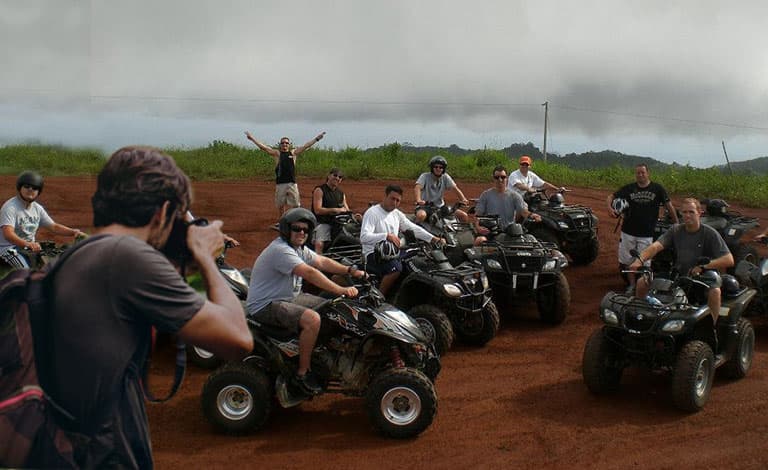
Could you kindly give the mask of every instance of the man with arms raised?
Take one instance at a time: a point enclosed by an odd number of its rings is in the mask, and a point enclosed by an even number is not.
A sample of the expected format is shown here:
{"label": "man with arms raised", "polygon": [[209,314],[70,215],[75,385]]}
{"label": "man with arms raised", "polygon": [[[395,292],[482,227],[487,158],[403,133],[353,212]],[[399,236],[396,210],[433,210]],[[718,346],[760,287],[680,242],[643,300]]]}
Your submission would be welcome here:
{"label": "man with arms raised", "polygon": [[152,328],[178,335],[186,342],[200,346],[225,359],[238,360],[253,350],[253,343],[241,305],[216,267],[215,257],[223,247],[222,222],[216,220],[206,227],[190,226],[186,238],[187,246],[206,284],[208,301],[187,285],[171,263],[159,250],[164,247],[177,220],[182,218],[192,202],[190,181],[169,156],[151,147],[126,147],[115,152],[98,175],[96,192],[92,198],[95,233],[66,260],[55,276],[53,290],[54,306],[51,319],[54,342],[50,345],[53,376],[50,384],[42,384],[57,403],[74,416],[74,423],[63,419],[61,424],[73,437],[77,462],[84,468],[152,468],[152,452],[141,384],[141,374],[151,347]]}

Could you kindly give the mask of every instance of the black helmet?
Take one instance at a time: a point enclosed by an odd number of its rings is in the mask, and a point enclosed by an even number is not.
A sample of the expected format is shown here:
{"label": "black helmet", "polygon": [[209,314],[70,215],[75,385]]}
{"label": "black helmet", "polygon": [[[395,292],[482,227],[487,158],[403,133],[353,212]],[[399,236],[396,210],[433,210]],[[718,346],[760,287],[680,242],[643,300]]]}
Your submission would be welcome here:
{"label": "black helmet", "polygon": [[18,177],[16,185],[17,192],[20,191],[23,185],[29,185],[38,188],[39,193],[41,193],[43,189],[44,183],[43,177],[39,173],[32,171],[23,171]]}
{"label": "black helmet", "polygon": [[448,167],[447,161],[443,156],[439,155],[434,155],[429,161],[429,168],[431,169],[436,165],[442,165],[444,169],[444,171],[447,170],[447,165]]}
{"label": "black helmet", "polygon": [[739,283],[736,278],[732,275],[728,274],[723,274],[721,277],[722,286],[721,287],[723,293],[727,296],[732,296],[738,294],[740,287]]}
{"label": "black helmet", "polygon": [[279,221],[279,232],[284,239],[289,240],[290,238],[290,228],[292,224],[301,221],[307,223],[309,227],[309,236],[313,232],[317,222],[315,215],[308,210],[300,207],[291,209],[285,212]]}
{"label": "black helmet", "polygon": [[524,235],[524,231],[522,225],[518,223],[510,223],[505,229],[505,233],[510,236],[513,237],[520,237]]}
{"label": "black helmet", "polygon": [[564,203],[564,199],[563,195],[559,193],[554,193],[556,194],[552,194],[549,198],[549,205],[552,207],[559,207],[563,205]]}
{"label": "black helmet", "polygon": [[399,249],[391,241],[387,240],[382,240],[377,242],[374,249],[374,256],[377,263],[383,263],[395,259],[399,256]]}
{"label": "black helmet", "polygon": [[711,199],[706,201],[706,211],[708,215],[713,216],[722,216],[726,214],[729,206],[724,200],[720,199]]}

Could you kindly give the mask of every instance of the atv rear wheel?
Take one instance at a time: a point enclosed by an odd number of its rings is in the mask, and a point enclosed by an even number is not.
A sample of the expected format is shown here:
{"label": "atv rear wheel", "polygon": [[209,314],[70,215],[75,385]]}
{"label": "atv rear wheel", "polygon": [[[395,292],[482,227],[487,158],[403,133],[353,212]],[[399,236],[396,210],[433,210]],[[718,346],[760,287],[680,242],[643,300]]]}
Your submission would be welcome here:
{"label": "atv rear wheel", "polygon": [[590,391],[595,394],[602,394],[614,391],[618,389],[623,372],[623,368],[615,365],[619,363],[618,353],[617,348],[607,338],[602,328],[593,332],[587,341],[584,349],[582,361],[582,372],[584,383]]}
{"label": "atv rear wheel", "polygon": [[568,280],[561,271],[552,285],[537,289],[536,294],[536,299],[539,315],[542,321],[554,325],[562,323],[566,317],[569,309],[570,301],[570,292]]}
{"label": "atv rear wheel", "polygon": [[730,358],[722,367],[723,372],[728,378],[739,379],[745,377],[751,366],[753,360],[754,354],[755,336],[754,329],[750,321],[744,318],[740,318],[737,324],[737,339],[738,345],[733,357]]}
{"label": "atv rear wheel", "polygon": [[734,267],[740,260],[745,260],[753,264],[758,265],[759,261],[759,255],[755,247],[745,244],[740,243],[737,247],[733,254],[734,260]]}
{"label": "atv rear wheel", "polygon": [[678,354],[672,378],[672,396],[674,404],[683,411],[696,412],[702,409],[709,399],[714,377],[714,355],[709,345],[699,340],[694,340],[685,344]]}
{"label": "atv rear wheel", "polygon": [[272,388],[270,380],[264,371],[247,364],[239,362],[227,363],[227,364],[213,372],[209,377],[203,387],[201,399],[203,413],[209,422],[220,431],[233,434],[239,434],[260,429],[266,422],[270,414],[272,405]]}
{"label": "atv rear wheel", "polygon": [[596,259],[599,253],[599,239],[593,236],[585,246],[577,245],[579,249],[570,249],[567,253],[571,258],[574,265],[587,265]]}
{"label": "atv rear wheel", "polygon": [[475,346],[483,346],[496,336],[500,322],[498,309],[491,299],[486,305],[481,312],[474,314],[463,322],[456,322],[455,326],[456,334],[461,341],[467,344]]}
{"label": "atv rear wheel", "polygon": [[205,369],[214,369],[222,364],[224,362],[212,353],[199,347],[192,345],[187,345],[186,348],[187,357],[190,363],[191,363],[198,367]]}
{"label": "atv rear wheel", "polygon": [[366,409],[373,425],[383,436],[397,438],[409,438],[418,435],[431,425],[437,410],[437,397],[432,383],[422,372],[411,368],[399,368],[385,370],[373,379],[366,394]]}
{"label": "atv rear wheel", "polygon": [[444,312],[433,305],[427,304],[422,304],[414,307],[407,313],[415,319],[426,336],[434,344],[437,354],[441,356],[447,352],[452,346],[454,339],[454,332],[450,321]]}

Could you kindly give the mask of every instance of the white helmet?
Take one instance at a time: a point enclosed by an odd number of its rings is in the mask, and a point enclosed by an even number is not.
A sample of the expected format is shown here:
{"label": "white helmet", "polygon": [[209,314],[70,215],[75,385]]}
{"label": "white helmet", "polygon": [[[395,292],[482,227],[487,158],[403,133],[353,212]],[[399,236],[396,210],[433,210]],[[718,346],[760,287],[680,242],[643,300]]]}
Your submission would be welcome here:
{"label": "white helmet", "polygon": [[399,249],[391,241],[387,240],[382,240],[377,242],[374,249],[375,258],[378,263],[382,263],[398,258],[399,254]]}
{"label": "white helmet", "polygon": [[617,215],[621,215],[628,211],[629,207],[629,203],[626,199],[622,198],[614,198],[611,203],[611,206],[613,210]]}

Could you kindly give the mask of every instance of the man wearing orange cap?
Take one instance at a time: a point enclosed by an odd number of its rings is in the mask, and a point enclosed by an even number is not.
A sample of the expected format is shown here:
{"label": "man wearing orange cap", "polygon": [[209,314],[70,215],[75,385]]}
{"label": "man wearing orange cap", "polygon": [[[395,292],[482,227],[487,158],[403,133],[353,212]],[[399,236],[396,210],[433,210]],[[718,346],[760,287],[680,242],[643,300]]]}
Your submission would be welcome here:
{"label": "man wearing orange cap", "polygon": [[524,155],[519,158],[519,169],[511,173],[508,178],[507,187],[510,191],[514,191],[522,197],[527,193],[532,193],[542,187],[556,191],[560,191],[565,188],[559,188],[545,181],[529,169],[532,164],[532,160],[530,156]]}

